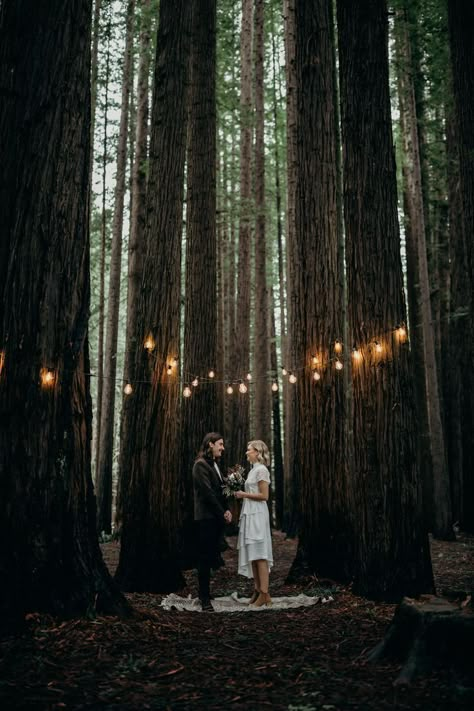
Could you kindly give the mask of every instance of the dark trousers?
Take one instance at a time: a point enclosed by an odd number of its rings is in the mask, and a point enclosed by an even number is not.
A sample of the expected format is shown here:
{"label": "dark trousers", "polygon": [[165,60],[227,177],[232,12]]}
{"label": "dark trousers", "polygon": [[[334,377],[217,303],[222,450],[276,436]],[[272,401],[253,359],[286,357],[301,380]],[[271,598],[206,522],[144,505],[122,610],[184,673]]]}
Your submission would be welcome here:
{"label": "dark trousers", "polygon": [[215,519],[206,519],[195,522],[196,535],[197,541],[197,563],[199,594],[200,600],[209,599],[210,595],[210,588],[211,568],[217,568],[224,564],[220,555],[219,545],[223,529],[223,525]]}

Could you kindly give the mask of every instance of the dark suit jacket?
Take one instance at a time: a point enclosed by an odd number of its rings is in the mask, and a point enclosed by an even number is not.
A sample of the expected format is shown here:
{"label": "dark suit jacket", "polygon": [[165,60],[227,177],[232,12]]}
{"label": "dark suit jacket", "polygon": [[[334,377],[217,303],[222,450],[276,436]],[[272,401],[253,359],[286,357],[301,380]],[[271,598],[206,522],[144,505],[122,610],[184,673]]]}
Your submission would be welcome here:
{"label": "dark suit jacket", "polygon": [[205,459],[200,458],[195,461],[192,472],[194,496],[194,520],[216,519],[224,526],[224,513],[228,508],[226,498],[222,492],[221,483],[215,468],[208,463]]}

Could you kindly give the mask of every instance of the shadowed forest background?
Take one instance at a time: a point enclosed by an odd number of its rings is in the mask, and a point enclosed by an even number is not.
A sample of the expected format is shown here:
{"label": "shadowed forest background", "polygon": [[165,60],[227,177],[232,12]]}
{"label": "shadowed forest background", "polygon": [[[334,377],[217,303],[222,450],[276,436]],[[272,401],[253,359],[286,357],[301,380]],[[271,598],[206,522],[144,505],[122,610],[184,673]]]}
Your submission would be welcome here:
{"label": "shadowed forest background", "polygon": [[[438,708],[473,701],[463,655],[473,644],[472,602],[474,393],[474,52],[471,40],[474,6],[465,0],[241,0],[49,0],[0,0],[0,597],[0,621],[5,679],[0,691],[15,708],[60,708],[36,689],[49,684],[42,665],[20,707],[14,660],[47,658],[52,648],[39,642],[41,629],[74,631],[77,618],[94,618],[114,634],[139,635],[171,624],[158,603],[165,593],[194,594],[192,466],[205,432],[221,431],[226,445],[223,469],[243,463],[248,439],[264,439],[272,453],[271,513],[277,552],[275,589],[286,594],[331,590],[335,598],[329,623],[322,608],[285,613],[283,624],[301,631],[276,653],[280,665],[296,654],[321,655],[315,626],[351,622],[351,608],[360,605],[378,622],[349,659],[355,665],[381,637],[395,606],[403,618],[407,597],[422,600],[415,608],[424,620],[423,605],[446,605],[456,622],[434,632],[435,646],[445,650],[430,683],[403,704],[398,697],[386,701],[388,708]],[[68,697],[72,708],[167,708],[218,707],[224,697],[178,697],[170,688],[139,691],[137,699],[94,701],[89,691]],[[367,708],[378,699],[356,682],[353,702],[343,696],[315,699],[313,682],[295,673],[295,694],[268,696],[273,708]],[[233,501],[227,567],[215,584],[222,593],[245,588],[235,580],[235,539],[240,505]],[[225,643],[245,657],[252,616],[226,620]],[[225,624],[180,612],[193,635]],[[416,655],[412,678],[426,666]],[[246,708],[242,695],[224,699]],[[336,667],[339,645],[329,652]],[[447,561],[441,570],[432,551]],[[448,658],[457,647],[462,661]],[[255,693],[251,675],[246,695]],[[275,683],[276,669],[264,672]]]}

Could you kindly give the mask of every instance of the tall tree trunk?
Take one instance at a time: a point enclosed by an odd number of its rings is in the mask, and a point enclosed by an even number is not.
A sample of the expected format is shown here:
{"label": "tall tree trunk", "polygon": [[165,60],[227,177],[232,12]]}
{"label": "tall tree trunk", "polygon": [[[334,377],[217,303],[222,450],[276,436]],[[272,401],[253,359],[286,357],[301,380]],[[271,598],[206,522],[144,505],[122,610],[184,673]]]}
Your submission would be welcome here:
{"label": "tall tree trunk", "polygon": [[345,466],[344,398],[342,374],[334,368],[334,347],[336,339],[342,330],[341,313],[341,293],[339,289],[339,245],[336,200],[337,179],[336,168],[336,124],[334,104],[334,62],[332,22],[332,0],[318,0],[310,6],[302,0],[295,0],[296,47],[297,129],[297,171],[294,245],[292,251],[295,257],[292,286],[295,298],[294,327],[293,336],[297,370],[293,472],[299,495],[299,542],[297,556],[290,572],[291,579],[301,574],[318,573],[340,581],[350,579],[352,530],[350,526],[348,496],[349,482]]}
{"label": "tall tree trunk", "polygon": [[474,354],[474,248],[473,240],[474,228],[474,107],[472,99],[474,92],[474,47],[472,41],[472,28],[474,24],[474,5],[458,0],[448,0],[448,11],[456,118],[455,126],[459,155],[459,170],[461,222],[465,245],[469,278],[469,294],[470,326],[464,347],[470,357],[468,370],[464,373],[463,392],[463,420],[465,424],[466,440],[463,448],[464,456],[464,506],[462,523],[465,530],[474,531],[474,471],[470,461],[474,447],[474,376],[472,365]]}
{"label": "tall tree trunk", "polygon": [[121,112],[117,154],[117,165],[115,189],[108,301],[107,330],[104,366],[104,383],[102,395],[98,466],[96,474],[97,517],[98,532],[110,533],[112,520],[112,482],[116,386],[118,329],[119,322],[123,222],[127,150],[130,85],[132,64],[135,0],[128,0],[126,22],[126,36],[122,82]]}
{"label": "tall tree trunk", "polygon": [[[218,421],[216,380],[223,381],[222,373],[217,372],[217,352],[218,312],[217,308],[216,201],[216,0],[193,0],[193,22],[189,108],[187,179],[186,277],[185,294],[184,350],[185,381],[189,384],[198,375],[200,384],[193,389],[191,397],[184,399],[182,407],[182,481],[185,485],[185,515],[192,521],[193,513],[191,470],[205,432],[220,431],[223,423]],[[208,375],[213,371],[214,377]]]}
{"label": "tall tree trunk", "polygon": [[155,69],[150,146],[150,165],[146,201],[147,222],[145,231],[146,253],[138,314],[138,332],[143,335],[134,360],[136,364],[136,388],[131,399],[126,458],[130,461],[130,473],[127,491],[122,490],[122,529],[120,559],[116,576],[124,590],[162,592],[179,589],[184,583],[178,564],[179,494],[179,449],[178,444],[179,380],[175,360],[179,353],[180,292],[181,276],[181,246],[189,49],[190,45],[191,7],[187,0],[161,0]]}
{"label": "tall tree trunk", "polygon": [[393,328],[406,321],[397,211],[396,179],[391,127],[388,69],[388,17],[386,3],[378,0],[338,0],[341,106],[344,171],[344,192],[347,257],[350,340],[356,347],[353,364],[355,528],[354,590],[359,594],[376,599],[392,600],[433,590],[433,582],[427,536],[424,532],[416,451],[411,369],[407,339]]}
{"label": "tall tree trunk", "polygon": [[[449,478],[446,460],[440,402],[433,322],[431,305],[426,243],[420,154],[417,124],[412,55],[406,10],[403,8],[396,11],[396,32],[395,32],[401,120],[404,148],[404,177],[407,182],[406,191],[409,227],[407,238],[413,240],[416,246],[416,264],[418,268],[414,273],[415,281],[419,284],[420,316],[422,354],[418,356],[421,361],[425,377],[425,392],[426,392],[434,508],[430,517],[434,536],[447,540],[452,540],[454,536],[452,525]],[[415,253],[415,248],[411,248],[407,254]]]}
{"label": "tall tree trunk", "polygon": [[[287,200],[286,223],[286,279],[287,309],[286,330],[282,344],[283,366],[287,369],[293,367],[296,356],[293,345],[295,310],[294,285],[294,266],[296,262],[295,247],[295,220],[297,153],[296,141],[297,121],[295,56],[295,0],[284,0],[285,48],[287,115],[286,127],[287,135]],[[284,436],[285,512],[284,529],[289,536],[296,536],[297,516],[296,504],[298,493],[294,479],[292,463],[294,456],[293,446],[295,413],[295,390],[285,377],[283,383],[284,425]]]}
{"label": "tall tree trunk", "polygon": [[270,383],[270,342],[269,297],[267,285],[267,250],[265,229],[265,165],[264,116],[264,23],[265,19],[264,0],[255,0],[255,15],[254,19],[255,35],[255,207],[256,211],[255,234],[255,323],[253,340],[254,346],[254,368],[255,416],[252,436],[266,442],[270,449],[272,448],[271,435],[271,405],[272,401]]}
{"label": "tall tree trunk", "polygon": [[[0,127],[2,158],[0,169],[0,222],[2,238],[0,253],[0,343],[3,365],[0,375],[0,569],[0,625],[16,622],[33,609],[67,615],[83,614],[90,609],[125,613],[129,608],[111,580],[102,559],[95,529],[95,508],[90,466],[91,409],[87,331],[89,306],[90,50],[91,14],[90,1],[37,3],[33,0],[25,2],[3,1],[0,12],[0,84],[4,90]],[[40,75],[31,69],[41,65]]]}
{"label": "tall tree trunk", "polygon": [[94,0],[94,7],[92,31],[91,71],[91,143],[90,169],[92,177],[94,166],[94,146],[95,126],[97,99],[98,69],[98,54],[100,27],[100,20],[102,4],[102,0]]}
{"label": "tall tree trunk", "polygon": [[271,317],[271,331],[270,335],[271,349],[271,355],[272,395],[272,410],[273,436],[272,440],[273,448],[273,453],[272,464],[274,484],[274,491],[272,497],[274,504],[274,512],[275,524],[277,528],[281,528],[284,514],[284,479],[281,422],[280,400],[279,389],[276,387],[278,383],[277,366],[276,332],[275,325],[275,301],[272,290],[272,297],[270,319]]}
{"label": "tall tree trunk", "polygon": [[134,355],[141,340],[141,335],[137,330],[137,316],[145,250],[146,196],[146,181],[148,162],[149,84],[151,25],[150,0],[140,0],[139,65],[138,74],[136,132],[135,139],[135,154],[132,171],[131,202],[131,222],[128,246],[128,272],[127,315],[124,368],[124,382],[127,390],[124,394],[121,414],[119,471],[118,476],[118,491],[115,517],[117,528],[120,528],[122,502],[120,492],[128,490],[128,477],[130,470],[130,462],[126,460],[127,448],[124,444],[128,439],[129,412],[130,400],[127,385],[133,386],[135,375]]}
{"label": "tall tree trunk", "polygon": [[[237,282],[237,303],[235,343],[235,374],[244,379],[249,370],[250,326],[250,283],[251,261],[251,226],[253,217],[252,200],[252,137],[253,133],[252,72],[253,0],[242,0],[241,49],[240,123],[240,214],[238,250],[238,273],[240,277]],[[233,428],[233,442],[231,443],[229,459],[233,462],[245,462],[245,453],[249,435],[249,393],[237,392],[234,399]],[[246,387],[246,380],[241,384]]]}
{"label": "tall tree trunk", "polygon": [[[96,424],[94,433],[93,447],[96,477],[99,464],[99,453],[101,410],[104,376],[104,350],[105,318],[105,276],[107,225],[107,174],[108,152],[108,119],[109,99],[110,65],[111,22],[109,14],[107,25],[107,41],[105,77],[104,115],[103,120],[103,145],[101,166],[102,172],[102,178],[101,185],[102,189],[101,212],[100,267],[99,284],[97,367],[97,392],[96,415]],[[110,5],[108,9],[110,14]]]}

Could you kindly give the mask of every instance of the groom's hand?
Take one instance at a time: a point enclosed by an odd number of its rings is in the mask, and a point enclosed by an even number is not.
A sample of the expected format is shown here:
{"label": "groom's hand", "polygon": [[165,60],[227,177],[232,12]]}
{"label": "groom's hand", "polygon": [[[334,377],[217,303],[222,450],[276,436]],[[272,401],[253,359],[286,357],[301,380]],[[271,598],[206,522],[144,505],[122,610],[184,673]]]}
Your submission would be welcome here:
{"label": "groom's hand", "polygon": [[227,523],[231,523],[232,519],[232,514],[230,510],[226,510],[224,514],[224,518]]}

